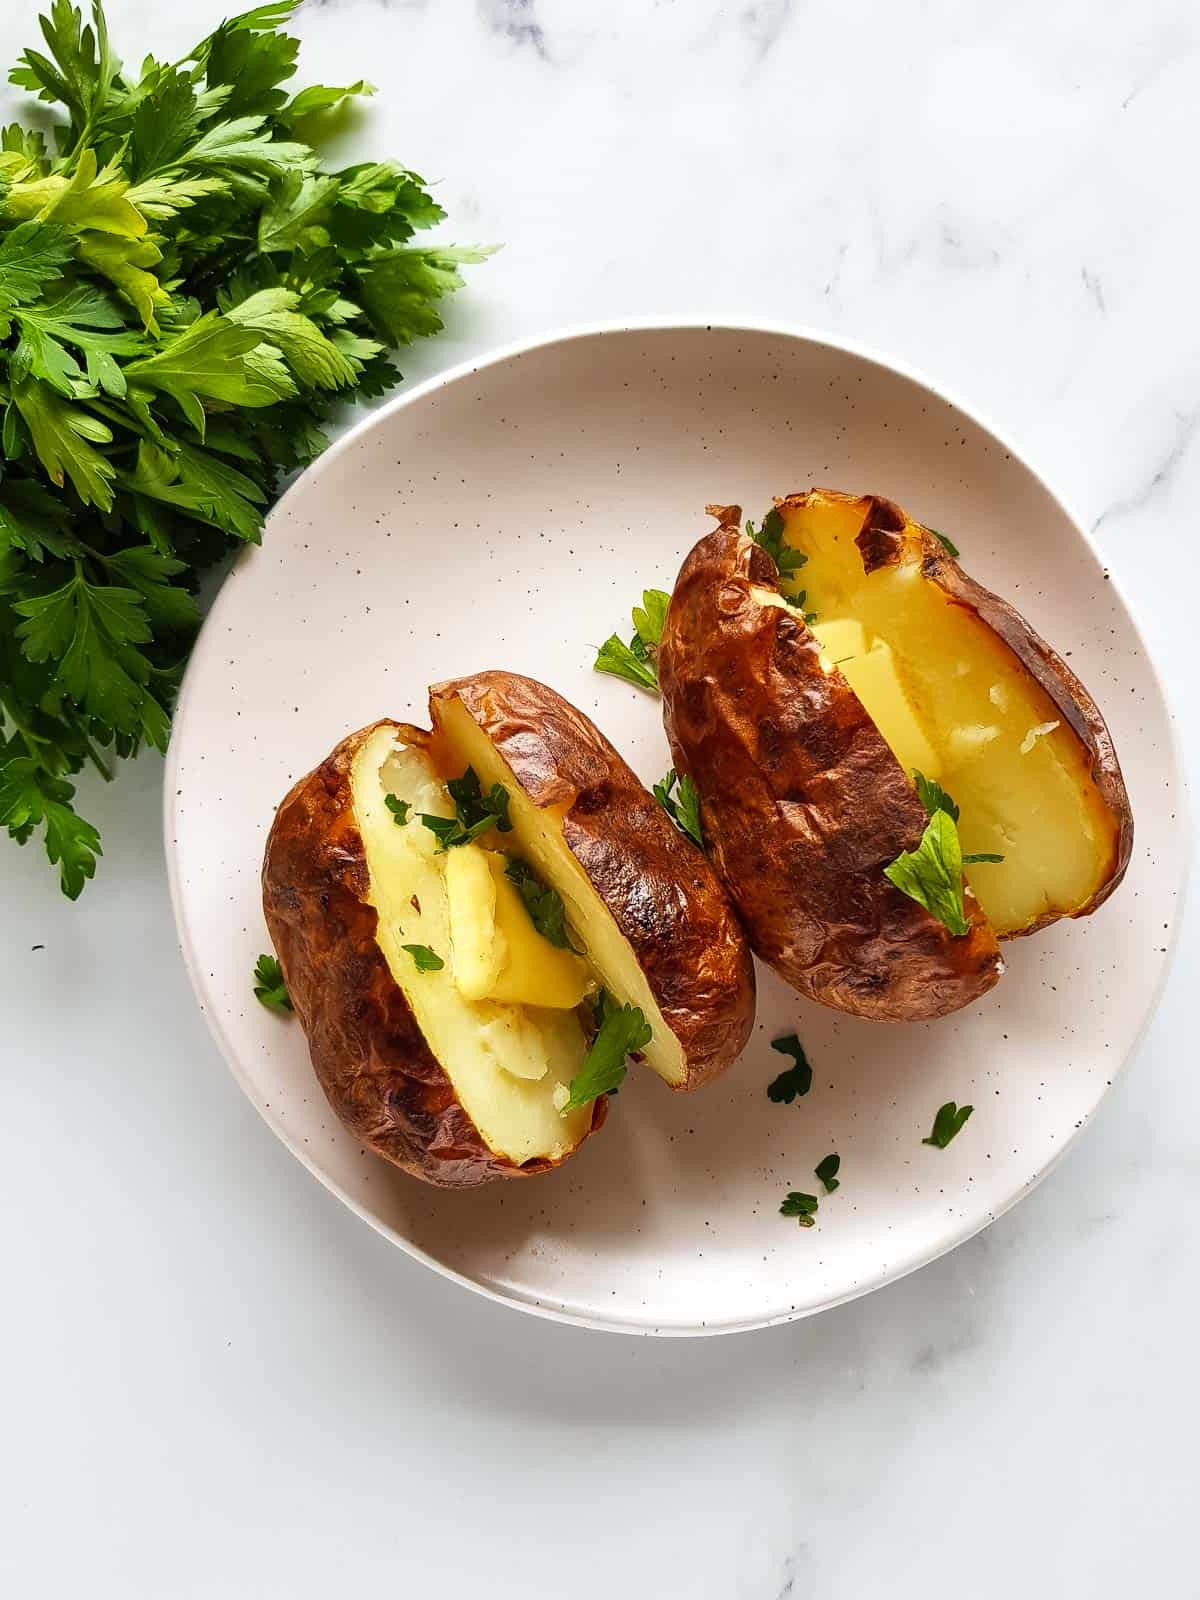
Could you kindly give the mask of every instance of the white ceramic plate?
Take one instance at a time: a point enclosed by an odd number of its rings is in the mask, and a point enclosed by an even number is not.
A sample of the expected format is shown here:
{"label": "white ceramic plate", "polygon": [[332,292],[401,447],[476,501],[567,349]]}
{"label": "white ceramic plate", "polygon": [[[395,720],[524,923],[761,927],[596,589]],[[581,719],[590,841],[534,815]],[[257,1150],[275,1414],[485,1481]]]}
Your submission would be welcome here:
{"label": "white ceramic plate", "polygon": [[[1029,468],[978,421],[921,383],[866,355],[817,338],[764,329],[658,325],[586,330],[505,352],[404,393],[343,439],[298,481],[273,512],[262,549],[248,550],[223,588],[192,657],[175,722],[166,803],[171,885],[185,956],[208,1022],[242,1087],[280,1138],[336,1195],[405,1250],[457,1280],[521,1308],[601,1327],[647,1333],[711,1333],[755,1327],[811,1313],[896,1278],[970,1237],[1030,1189],[1078,1134],[1141,1033],[1165,972],[1187,862],[1181,773],[1162,689],[1134,624],[1085,534]],[[648,1074],[632,1072],[603,1132],[556,1174],[462,1193],[431,1190],[361,1150],[334,1118],[313,1078],[299,1025],[278,1021],[252,998],[251,967],[266,941],[258,888],[262,849],[275,804],[346,733],[382,715],[423,721],[428,682],[497,666],[541,677],[594,717],[648,783],[669,765],[657,701],[590,669],[595,646],[627,619],[644,586],[670,587],[684,553],[709,526],[705,502],[741,502],[757,518],[772,495],[816,484],[886,494],[957,541],[969,572],[1007,597],[1064,653],[1100,702],[1122,755],[1138,832],[1126,885],[1095,917],[1007,946],[1008,974],[979,1005],[932,1025],[886,1026],[848,1019],[805,1002],[760,967],[757,1029],[742,1061],[698,1096],[674,1096]],[[812,1093],[789,1107],[770,1103],[764,1090],[782,1063],[768,1041],[795,1028],[816,1067]],[[831,1150],[841,1153],[841,1184],[809,1231],[778,1215],[788,1188],[817,1189],[812,1168]],[[921,1144],[944,1100],[973,1103],[975,1116],[945,1152]]]}

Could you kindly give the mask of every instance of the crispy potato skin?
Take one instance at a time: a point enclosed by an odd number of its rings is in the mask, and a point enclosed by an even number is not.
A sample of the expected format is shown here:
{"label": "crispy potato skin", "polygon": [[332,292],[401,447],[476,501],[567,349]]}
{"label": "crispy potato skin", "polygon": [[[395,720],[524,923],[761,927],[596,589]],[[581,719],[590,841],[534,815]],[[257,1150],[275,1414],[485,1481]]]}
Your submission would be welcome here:
{"label": "crispy potato skin", "polygon": [[[262,875],[264,913],[295,1009],[306,1036],[316,1076],[339,1120],[366,1146],[415,1177],[443,1187],[471,1187],[496,1178],[529,1176],[559,1164],[541,1159],[518,1166],[490,1150],[459,1103],[447,1075],[429,1049],[375,939],[377,913],[366,900],[369,882],[364,847],[351,807],[350,768],[360,746],[381,722],[346,737],[323,763],[294,786],[278,808],[267,842]],[[606,1099],[595,1101],[591,1133],[605,1121]],[[412,744],[429,736],[389,722]]]}
{"label": "crispy potato skin", "polygon": [[[1132,811],[1116,751],[1106,723],[1090,693],[1053,648],[1035,632],[1010,604],[969,577],[930,530],[911,521],[898,505],[880,496],[853,497],[836,491],[820,490],[822,497],[854,504],[862,509],[864,521],[856,542],[862,556],[864,574],[899,562],[913,553],[920,557],[924,579],[937,584],[952,601],[976,613],[1009,648],[1058,709],[1091,758],[1091,775],[1101,796],[1119,826],[1107,873],[1099,889],[1086,903],[1068,914],[1074,918],[1088,915],[1104,903],[1124,878],[1132,850],[1134,831]],[[1060,919],[1065,913],[1052,911],[1005,937],[1026,937]],[[784,512],[804,505],[806,494],[776,498],[775,505]]]}
{"label": "crispy potato skin", "polygon": [[711,856],[736,902],[754,950],[802,994],[854,1015],[888,1021],[928,1019],[955,1011],[993,987],[1001,970],[996,937],[971,895],[965,897],[971,932],[959,938],[886,879],[883,867],[919,842],[928,817],[911,784],[844,678],[821,670],[818,643],[798,615],[756,603],[750,586],[776,587],[777,573],[769,556],[740,532],[740,507],[710,507],[722,524],[690,551],[675,586],[657,656],[665,723],[677,769],[697,783]]}
{"label": "crispy potato skin", "polygon": [[755,1003],[754,967],[746,941],[722,885],[703,853],[684,837],[611,744],[584,714],[543,683],[514,674],[492,671],[434,686],[430,692],[431,717],[437,729],[440,705],[456,698],[492,741],[535,806],[562,808],[565,840],[632,947],[667,1023],[682,1045],[688,1075],[678,1088],[692,1090],[721,1073],[739,1054],[752,1031]]}

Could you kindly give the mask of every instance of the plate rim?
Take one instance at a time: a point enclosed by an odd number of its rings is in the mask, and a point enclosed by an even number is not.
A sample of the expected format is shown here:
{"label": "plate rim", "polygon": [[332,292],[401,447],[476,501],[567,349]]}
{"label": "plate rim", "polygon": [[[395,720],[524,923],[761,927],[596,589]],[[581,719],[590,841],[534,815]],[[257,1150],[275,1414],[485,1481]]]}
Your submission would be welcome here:
{"label": "plate rim", "polygon": [[194,642],[175,707],[163,778],[162,821],[169,893],[177,940],[192,991],[210,1034],[238,1086],[270,1131],[324,1188],[386,1240],[443,1278],[502,1306],[552,1321],[595,1331],[647,1337],[713,1337],[748,1332],[807,1319],[871,1293],[929,1265],[980,1234],[1038,1187],[1075,1145],[1143,1045],[1173,967],[1191,879],[1192,841],[1190,780],[1172,698],[1136,608],[1080,517],[1005,432],[922,370],[862,342],[803,324],[735,317],[658,315],[574,322],[508,342],[482,354],[470,357],[397,392],[352,424],[289,484],[265,517],[264,542],[274,521],[333,463],[394,414],[480,372],[550,347],[592,338],[666,332],[763,335],[789,340],[859,359],[913,383],[975,425],[1012,456],[1063,514],[1110,582],[1129,620],[1166,712],[1170,756],[1180,784],[1176,815],[1181,834],[1181,885],[1174,904],[1165,958],[1137,1033],[1093,1107],[1034,1176],[981,1221],[966,1223],[933,1251],[920,1251],[901,1265],[892,1264],[840,1293],[803,1308],[723,1322],[683,1322],[676,1324],[597,1316],[512,1289],[502,1290],[445,1264],[361,1205],[284,1128],[269,1118],[223,1025],[207,1004],[200,979],[202,965],[185,916],[174,823],[179,757],[175,728],[180,725],[197,677],[195,666],[229,580],[258,545],[240,551],[221,583]]}

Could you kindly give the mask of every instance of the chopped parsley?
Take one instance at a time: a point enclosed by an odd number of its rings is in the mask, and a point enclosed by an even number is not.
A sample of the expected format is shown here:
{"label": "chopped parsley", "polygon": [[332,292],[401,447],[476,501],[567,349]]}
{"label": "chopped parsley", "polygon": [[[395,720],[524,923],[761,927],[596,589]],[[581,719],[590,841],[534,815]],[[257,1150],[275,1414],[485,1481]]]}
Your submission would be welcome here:
{"label": "chopped parsley", "polygon": [[564,906],[561,896],[551,887],[542,883],[526,862],[516,857],[508,857],[505,874],[516,887],[537,931],[557,948],[574,949],[566,927]]}
{"label": "chopped parsley", "polygon": [[627,1057],[639,1051],[650,1041],[651,1031],[640,1008],[629,1005],[615,1005],[603,990],[596,1004],[596,1013],[601,1024],[579,1072],[571,1082],[569,1096],[561,1108],[561,1114],[588,1104],[601,1095],[613,1093],[625,1078]]}
{"label": "chopped parsley", "polygon": [[773,1040],[770,1045],[773,1050],[793,1058],[793,1065],[782,1072],[768,1084],[767,1094],[770,1100],[776,1103],[792,1103],[796,1098],[805,1096],[811,1089],[813,1073],[797,1035],[793,1033]]}
{"label": "chopped parsley", "polygon": [[654,656],[660,641],[670,597],[664,590],[651,589],[643,592],[642,605],[632,609],[633,634],[627,644],[615,632],[600,647],[592,670],[615,676],[640,688],[657,693],[659,688]]}
{"label": "chopped parsley", "polygon": [[966,854],[962,857],[964,865],[981,863],[990,864],[1001,864],[1005,859],[1003,854],[981,852]]}
{"label": "chopped parsley", "polygon": [[943,1149],[956,1137],[972,1114],[974,1109],[972,1105],[956,1106],[955,1102],[949,1101],[941,1106],[936,1115],[931,1134],[922,1140],[923,1144]]}
{"label": "chopped parsley", "polygon": [[452,819],[421,813],[419,819],[425,827],[435,834],[443,851],[468,844],[494,828],[501,832],[511,832],[512,825],[508,815],[510,798],[507,790],[499,783],[493,784],[485,797],[482,791],[480,781],[473,768],[469,767],[460,778],[449,780],[445,786],[456,806],[456,816]]}
{"label": "chopped parsley", "polygon": [[[653,786],[653,794],[678,828],[690,838],[702,850],[705,846],[703,830],[700,814],[700,797],[694,784],[688,776],[677,778],[676,770],[672,767],[661,781]],[[671,794],[678,783],[678,799]]]}
{"label": "chopped parsley", "polygon": [[442,970],[445,965],[444,960],[429,947],[421,944],[406,944],[401,947],[411,955],[417,970],[422,973]]}
{"label": "chopped parsley", "polygon": [[493,783],[486,796],[482,793],[480,780],[472,767],[468,766],[461,778],[448,780],[446,787],[455,804],[459,819],[465,827],[475,826],[486,818],[492,818],[499,832],[510,832],[512,827],[509,817],[509,793],[500,783]]}
{"label": "chopped parsley", "polygon": [[927,529],[942,545],[950,556],[957,559],[960,554],[958,547],[945,535],[935,529]]}
{"label": "chopped parsley", "polygon": [[835,1191],[840,1185],[840,1181],[836,1175],[840,1168],[840,1155],[832,1153],[822,1159],[814,1169],[814,1174],[821,1182],[827,1194]]}
{"label": "chopped parsley", "polygon": [[795,1218],[801,1227],[810,1228],[815,1225],[815,1215],[819,1207],[819,1202],[816,1196],[801,1192],[791,1191],[786,1196],[779,1209],[782,1216]]}
{"label": "chopped parsley", "polygon": [[265,1007],[282,1015],[293,1013],[294,1008],[284,981],[280,962],[271,954],[259,954],[254,970],[254,995]]}
{"label": "chopped parsley", "polygon": [[407,801],[400,799],[391,792],[384,795],[384,802],[386,807],[392,815],[395,823],[399,826],[403,826],[407,824],[410,818],[411,804]]}

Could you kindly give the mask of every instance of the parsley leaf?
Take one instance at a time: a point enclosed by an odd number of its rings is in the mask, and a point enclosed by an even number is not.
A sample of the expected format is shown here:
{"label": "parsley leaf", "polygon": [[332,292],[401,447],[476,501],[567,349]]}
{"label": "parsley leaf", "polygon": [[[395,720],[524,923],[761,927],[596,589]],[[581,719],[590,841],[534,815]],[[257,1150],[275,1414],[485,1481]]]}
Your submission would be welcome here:
{"label": "parsley leaf", "polygon": [[840,1154],[832,1153],[822,1159],[814,1169],[814,1174],[821,1182],[826,1193],[833,1193],[840,1185],[840,1181],[836,1175],[840,1168]]}
{"label": "parsley leaf", "polygon": [[885,875],[902,892],[921,905],[945,925],[954,936],[965,936],[971,929],[965,914],[963,895],[962,857],[956,824],[949,812],[938,810],[931,815],[916,850],[904,852],[883,869]]}
{"label": "parsley leaf", "polygon": [[655,660],[671,596],[663,590],[651,589],[643,592],[642,606],[632,609],[633,634],[627,645],[615,632],[600,647],[592,670],[617,676],[634,685],[657,693],[659,688]]}
{"label": "parsley leaf", "polygon": [[562,1113],[589,1103],[601,1095],[613,1092],[621,1085],[626,1073],[626,1058],[642,1049],[651,1039],[651,1031],[640,1008],[629,1005],[615,1006],[605,995],[599,1005],[604,1014],[598,1032],[578,1073],[570,1085],[569,1096],[561,1108]]}
{"label": "parsley leaf", "polygon": [[400,799],[392,793],[385,793],[384,802],[386,807],[392,815],[396,825],[403,826],[407,824],[410,818],[411,806],[410,802]]}
{"label": "parsley leaf", "polygon": [[801,1227],[812,1228],[815,1224],[815,1215],[819,1207],[819,1202],[816,1196],[802,1192],[791,1191],[786,1196],[779,1209],[782,1216],[795,1218]]}
{"label": "parsley leaf", "polygon": [[138,67],[127,71],[109,38],[102,4],[53,0],[41,22],[44,45],[25,51],[10,80],[42,100],[37,116],[53,137],[15,123],[0,131],[0,818],[18,844],[39,835],[68,895],[79,895],[101,852],[96,828],[77,813],[73,778],[86,763],[111,777],[109,757],[130,758],[146,743],[164,748],[182,667],[196,630],[200,581],[240,543],[260,540],[265,512],[287,478],[325,447],[323,425],[347,399],[381,396],[399,377],[386,349],[438,330],[443,302],[487,251],[413,241],[444,215],[419,175],[392,161],[327,166],[310,140],[331,130],[323,114],[370,85],[294,87],[300,43],[285,32],[292,0],[272,0],[221,24],[172,65],[137,50]]}
{"label": "parsley leaf", "polygon": [[657,646],[660,641],[671,596],[663,590],[651,589],[644,591],[642,607],[633,607],[632,620],[636,634],[646,647]]}
{"label": "parsley leaf", "polygon": [[594,663],[594,670],[621,678],[635,686],[657,692],[658,688],[657,673],[645,658],[635,654],[631,644],[626,644],[614,633],[600,647]]}
{"label": "parsley leaf", "polygon": [[537,931],[557,948],[574,949],[566,927],[564,905],[560,895],[551,887],[541,883],[527,863],[516,857],[508,857],[505,874],[516,887]]}
{"label": "parsley leaf", "polygon": [[[705,844],[700,812],[700,799],[698,791],[690,778],[686,775],[679,779],[673,767],[667,773],[662,780],[653,786],[653,794],[680,830],[686,834],[699,848],[704,849]],[[672,792],[678,782],[678,799],[674,798]]]}
{"label": "parsley leaf", "polygon": [[284,981],[281,966],[277,959],[269,954],[259,954],[254,971],[254,994],[266,1008],[284,1015],[292,1013],[294,1007]]}
{"label": "parsley leaf", "polygon": [[501,832],[511,831],[512,824],[509,818],[509,794],[500,783],[494,784],[485,796],[482,792],[480,781],[473,768],[468,767],[462,776],[448,781],[446,787],[456,806],[456,817],[450,818],[421,814],[419,820],[438,838],[442,851],[468,844],[494,828]]}
{"label": "parsley leaf", "polygon": [[760,528],[756,532],[752,522],[746,521],[746,534],[770,555],[776,566],[781,580],[790,578],[807,563],[807,556],[787,543],[785,537],[784,519],[777,508],[772,507],[763,518]]}
{"label": "parsley leaf", "polygon": [[945,535],[937,530],[931,528],[927,530],[943,545],[950,556],[957,559],[960,554],[958,547]]}
{"label": "parsley leaf", "polygon": [[485,821],[502,832],[511,832],[512,825],[509,819],[509,793],[500,783],[493,784],[486,796],[482,792],[480,781],[473,768],[468,766],[462,776],[448,781],[446,787],[455,804],[458,817],[464,828],[474,827]]}
{"label": "parsley leaf", "polygon": [[445,964],[442,958],[435,953],[430,947],[419,944],[406,944],[401,947],[411,955],[418,971],[422,973],[442,970]]}
{"label": "parsley leaf", "polygon": [[797,1035],[793,1033],[771,1041],[771,1048],[784,1055],[790,1055],[793,1059],[793,1065],[782,1072],[768,1085],[767,1093],[770,1100],[776,1103],[791,1103],[797,1098],[808,1094],[812,1084],[813,1072]]}
{"label": "parsley leaf", "polygon": [[939,810],[944,811],[957,823],[960,815],[959,807],[937,781],[926,778],[920,771],[914,769],[912,776],[920,799],[928,815],[932,817]]}
{"label": "parsley leaf", "polygon": [[942,1105],[937,1112],[931,1134],[922,1140],[923,1144],[943,1149],[956,1137],[972,1114],[974,1108],[970,1105],[956,1106],[955,1102],[951,1101]]}

